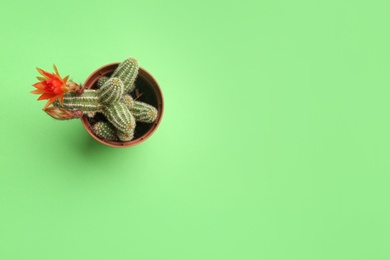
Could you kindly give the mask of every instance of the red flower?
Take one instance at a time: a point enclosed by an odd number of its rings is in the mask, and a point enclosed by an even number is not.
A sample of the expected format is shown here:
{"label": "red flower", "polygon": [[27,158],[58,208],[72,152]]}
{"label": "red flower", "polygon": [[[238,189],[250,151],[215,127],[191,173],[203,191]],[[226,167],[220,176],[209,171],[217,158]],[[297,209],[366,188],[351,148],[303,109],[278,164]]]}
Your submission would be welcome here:
{"label": "red flower", "polygon": [[69,75],[62,79],[55,65],[53,65],[55,72],[55,74],[50,73],[39,68],[37,70],[43,77],[38,76],[37,78],[39,82],[32,85],[38,89],[31,91],[31,93],[36,94],[42,94],[37,100],[43,100],[48,99],[49,101],[45,104],[44,110],[58,98],[62,104],[64,96],[64,94],[68,92],[68,89],[66,84],[68,80]]}

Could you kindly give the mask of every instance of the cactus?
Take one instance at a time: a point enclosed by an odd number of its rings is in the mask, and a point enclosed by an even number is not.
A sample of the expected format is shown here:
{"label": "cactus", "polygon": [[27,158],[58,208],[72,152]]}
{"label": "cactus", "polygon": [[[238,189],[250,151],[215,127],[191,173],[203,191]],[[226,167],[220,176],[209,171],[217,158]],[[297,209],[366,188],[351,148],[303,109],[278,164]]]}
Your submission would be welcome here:
{"label": "cactus", "polygon": [[123,96],[122,99],[123,102],[128,109],[130,109],[134,106],[134,102],[135,102],[133,98],[129,95],[127,94]]}
{"label": "cactus", "polygon": [[157,109],[150,105],[143,102],[135,101],[133,106],[129,109],[131,113],[132,113],[136,120],[137,121],[141,122],[150,123],[154,122],[157,117],[158,111],[157,113]]}
{"label": "cactus", "polygon": [[97,83],[98,87],[99,88],[103,86],[104,84],[109,78],[105,76],[102,76],[104,77],[99,78]]}
{"label": "cactus", "polygon": [[117,102],[109,106],[105,107],[104,111],[103,112],[109,122],[113,125],[114,125],[117,130],[123,133],[130,132],[128,131],[133,131],[135,127],[135,118],[127,108],[122,102]]}
{"label": "cactus", "polygon": [[104,140],[116,140],[117,138],[116,131],[115,133],[115,128],[107,122],[102,121],[98,121],[100,122],[95,123],[92,128],[93,132],[100,138]]}
{"label": "cactus", "polygon": [[[111,140],[130,141],[134,136],[136,121],[150,123],[154,122],[158,114],[157,109],[150,105],[133,99],[130,94],[135,88],[134,82],[138,74],[139,67],[137,61],[130,57],[120,64],[113,73],[111,77],[101,77],[97,83],[98,89],[84,90],[81,94],[78,92],[71,92],[64,94],[62,102],[57,99],[53,104],[54,109],[47,110],[48,114],[57,119],[68,119],[81,116],[81,113],[93,117],[97,113],[103,114],[106,120],[96,122],[92,127],[92,131],[100,138],[106,140]],[[65,113],[68,111],[72,113]]]}
{"label": "cactus", "polygon": [[124,87],[122,82],[120,79],[116,78],[111,78],[105,82],[99,90],[97,94],[98,94],[99,103],[100,102],[108,105],[118,101],[122,96],[124,91]]}
{"label": "cactus", "polygon": [[134,58],[130,58],[119,64],[119,65],[112,75],[112,77],[116,77],[123,81],[124,87],[124,92],[127,93],[131,93],[134,89],[135,87],[134,82],[138,74],[138,71],[139,67],[137,62]]}
{"label": "cactus", "polygon": [[117,135],[119,139],[119,140],[124,141],[131,141],[133,139],[134,135],[134,129],[133,131],[129,131],[124,133],[122,132],[118,132]]}
{"label": "cactus", "polygon": [[67,93],[64,97],[62,105],[58,100],[53,103],[54,106],[63,108],[69,110],[81,110],[85,114],[91,113],[102,112],[104,105],[100,103],[99,102],[98,98],[97,91],[93,90],[84,90],[84,91],[80,96],[76,93],[72,92],[73,93]]}

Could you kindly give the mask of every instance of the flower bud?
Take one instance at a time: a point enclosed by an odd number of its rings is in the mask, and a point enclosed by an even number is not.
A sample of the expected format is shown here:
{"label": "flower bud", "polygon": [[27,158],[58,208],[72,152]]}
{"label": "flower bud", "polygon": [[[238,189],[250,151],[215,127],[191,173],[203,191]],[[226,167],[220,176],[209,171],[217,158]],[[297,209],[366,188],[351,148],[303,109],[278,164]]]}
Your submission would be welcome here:
{"label": "flower bud", "polygon": [[47,114],[56,119],[61,120],[66,120],[70,119],[79,118],[83,115],[83,112],[80,110],[76,110],[72,111],[57,107],[49,107],[44,110]]}
{"label": "flower bud", "polygon": [[66,83],[66,88],[68,92],[74,92],[80,95],[83,93],[83,88],[79,85],[76,83],[72,81],[68,80]]}

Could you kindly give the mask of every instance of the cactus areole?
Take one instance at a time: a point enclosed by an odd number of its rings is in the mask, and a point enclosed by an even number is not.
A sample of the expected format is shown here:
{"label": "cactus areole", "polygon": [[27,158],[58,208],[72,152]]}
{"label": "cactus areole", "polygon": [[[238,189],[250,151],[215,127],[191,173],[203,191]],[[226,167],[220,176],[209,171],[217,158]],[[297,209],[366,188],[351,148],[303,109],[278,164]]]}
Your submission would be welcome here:
{"label": "cactus areole", "polygon": [[109,64],[98,69],[89,76],[82,87],[69,80],[62,80],[55,66],[55,75],[39,69],[37,70],[44,77],[37,77],[40,81],[32,86],[38,88],[31,93],[40,94],[39,100],[50,99],[43,110],[55,119],[64,120],[81,117],[82,124],[91,136],[98,141],[106,145],[116,147],[130,147],[142,142],[152,135],[157,128],[161,120],[163,112],[163,98],[161,90],[156,80],[145,70],[139,67],[136,59],[130,58],[123,62]]}

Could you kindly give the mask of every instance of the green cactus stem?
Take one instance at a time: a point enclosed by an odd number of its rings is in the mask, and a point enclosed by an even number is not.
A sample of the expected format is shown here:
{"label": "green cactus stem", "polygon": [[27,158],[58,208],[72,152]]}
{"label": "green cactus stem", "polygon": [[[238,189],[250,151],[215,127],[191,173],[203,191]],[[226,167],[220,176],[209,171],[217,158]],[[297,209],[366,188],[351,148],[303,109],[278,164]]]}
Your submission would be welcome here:
{"label": "green cactus stem", "polygon": [[127,94],[122,97],[122,101],[128,109],[131,109],[134,105],[134,99],[129,95]]}
{"label": "green cactus stem", "polygon": [[134,58],[130,58],[128,59],[127,59],[119,65],[113,73],[111,77],[116,77],[122,80],[124,87],[124,93],[129,93],[133,91],[135,87],[134,83],[137,76],[139,67],[137,62]]}
{"label": "green cactus stem", "polygon": [[124,87],[122,81],[118,78],[111,78],[105,82],[102,87],[98,90],[97,91],[99,102],[103,103],[107,105],[111,104],[120,100],[124,91]]}
{"label": "green cactus stem", "polygon": [[155,121],[157,117],[158,113],[157,109],[150,105],[143,102],[138,101],[134,101],[134,104],[130,109],[131,114],[135,117],[136,121],[148,123],[151,123]]}
{"label": "green cactus stem", "polygon": [[108,122],[100,121],[93,125],[92,130],[98,137],[104,140],[113,140],[111,141],[117,140],[117,137],[115,128],[110,124]]}
{"label": "green cactus stem", "polygon": [[102,87],[104,84],[109,78],[110,77],[102,76],[104,77],[100,77],[97,82],[97,84],[98,88]]}
{"label": "green cactus stem", "polygon": [[130,131],[125,132],[127,133],[117,132],[117,137],[118,135],[119,140],[124,141],[131,141],[133,139],[134,135],[134,129]]}
{"label": "green cactus stem", "polygon": [[113,104],[104,108],[103,113],[106,117],[109,122],[114,125],[117,130],[123,133],[125,133],[134,130],[135,126],[136,125],[134,116],[133,116],[124,104],[120,102],[117,102]]}
{"label": "green cactus stem", "polygon": [[103,111],[104,106],[100,103],[99,102],[97,94],[95,90],[84,90],[84,91],[80,96],[76,93],[68,93],[64,95],[63,104],[59,104],[61,103],[59,101],[55,101],[54,106],[60,107],[69,110],[81,110],[85,114],[99,112]]}

